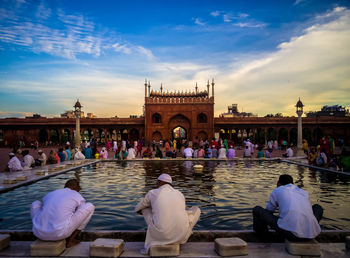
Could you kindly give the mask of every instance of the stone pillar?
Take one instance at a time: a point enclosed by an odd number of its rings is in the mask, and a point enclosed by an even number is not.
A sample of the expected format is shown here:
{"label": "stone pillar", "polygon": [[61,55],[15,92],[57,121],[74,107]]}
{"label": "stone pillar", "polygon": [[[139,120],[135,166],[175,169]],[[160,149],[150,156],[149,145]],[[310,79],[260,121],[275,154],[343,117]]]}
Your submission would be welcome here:
{"label": "stone pillar", "polygon": [[298,113],[298,130],[297,147],[297,152],[298,156],[301,155],[303,155],[302,144],[302,121],[301,114]]}
{"label": "stone pillar", "polygon": [[80,117],[77,116],[76,119],[76,128],[75,133],[76,131],[75,136],[75,147],[79,147],[81,142],[80,127]]}

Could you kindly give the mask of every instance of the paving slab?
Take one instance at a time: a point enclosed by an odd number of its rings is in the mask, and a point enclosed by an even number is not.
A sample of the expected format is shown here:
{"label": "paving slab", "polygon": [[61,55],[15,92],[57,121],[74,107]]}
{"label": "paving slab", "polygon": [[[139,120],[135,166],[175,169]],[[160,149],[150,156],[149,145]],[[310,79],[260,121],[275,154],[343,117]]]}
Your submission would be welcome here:
{"label": "paving slab", "polygon": [[52,241],[44,241],[37,239],[39,240],[34,241],[30,246],[30,255],[33,256],[59,256],[66,248],[66,240]]}
{"label": "paving slab", "polygon": [[10,235],[8,234],[0,234],[0,250],[2,250],[9,246],[10,244]]}
{"label": "paving slab", "polygon": [[180,254],[180,245],[178,244],[176,245],[159,245],[151,246],[150,250],[149,251],[149,255],[152,257],[158,257],[179,256]]}
{"label": "paving slab", "polygon": [[[290,255],[285,249],[285,243],[256,243],[248,242],[248,256],[234,256],[245,258],[249,257],[256,258],[260,257],[263,258],[297,258],[301,256]],[[181,246],[181,252],[179,258],[214,258],[221,257],[214,251],[214,242],[189,242]],[[1,251],[0,252],[0,257],[30,257],[30,245],[34,241],[11,241],[11,245],[7,248]],[[344,243],[321,243],[321,258],[350,258],[350,251],[345,249],[345,244]],[[90,242],[81,242],[81,243],[73,247],[66,249],[66,251],[61,254],[60,257],[89,257],[89,248]],[[124,251],[120,257],[128,258],[132,257],[136,258],[141,257],[150,257],[147,255],[141,255],[140,250],[144,247],[144,242],[126,242],[125,244]],[[307,256],[302,256],[304,258]]]}
{"label": "paving slab", "polygon": [[124,240],[120,239],[99,238],[94,241],[90,243],[90,256],[105,257],[119,257],[120,255],[124,250]]}
{"label": "paving slab", "polygon": [[312,256],[319,256],[321,255],[320,246],[319,242],[318,242],[314,239],[311,240],[303,242],[294,242],[286,240],[285,241],[286,250],[291,254],[293,255]]}

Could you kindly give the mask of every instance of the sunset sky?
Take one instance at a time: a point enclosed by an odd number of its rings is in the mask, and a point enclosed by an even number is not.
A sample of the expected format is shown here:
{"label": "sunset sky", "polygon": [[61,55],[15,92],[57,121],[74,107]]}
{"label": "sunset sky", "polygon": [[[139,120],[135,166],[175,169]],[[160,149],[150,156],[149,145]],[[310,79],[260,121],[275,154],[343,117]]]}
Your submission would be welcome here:
{"label": "sunset sky", "polygon": [[215,79],[215,116],[225,112],[230,104],[237,103],[240,111],[251,112],[260,116],[280,112],[286,115],[295,115],[295,105],[300,97],[305,106],[304,111],[320,110],[321,106],[339,104],[350,108],[350,1],[344,0],[325,1],[321,0],[249,1],[204,1],[121,1],[87,0],[83,1],[61,0],[54,1],[2,0],[0,6],[0,117],[22,117],[36,113],[51,117],[72,109],[78,97],[85,113],[91,112],[100,117],[128,117],[132,115],[141,115],[144,102],[144,79],[150,80],[153,89],[158,90],[162,82],[165,91],[193,90],[197,82],[200,90],[206,90],[207,80]]}

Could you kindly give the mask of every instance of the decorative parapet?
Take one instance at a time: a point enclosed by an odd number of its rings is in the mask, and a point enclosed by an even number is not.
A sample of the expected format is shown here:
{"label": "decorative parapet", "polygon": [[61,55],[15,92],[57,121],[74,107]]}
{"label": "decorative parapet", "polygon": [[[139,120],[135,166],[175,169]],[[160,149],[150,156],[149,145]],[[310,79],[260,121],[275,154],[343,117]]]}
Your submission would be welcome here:
{"label": "decorative parapet", "polygon": [[157,104],[161,103],[168,104],[187,103],[214,103],[214,102],[213,98],[203,97],[186,97],[180,96],[182,97],[150,97],[146,98],[146,104]]}

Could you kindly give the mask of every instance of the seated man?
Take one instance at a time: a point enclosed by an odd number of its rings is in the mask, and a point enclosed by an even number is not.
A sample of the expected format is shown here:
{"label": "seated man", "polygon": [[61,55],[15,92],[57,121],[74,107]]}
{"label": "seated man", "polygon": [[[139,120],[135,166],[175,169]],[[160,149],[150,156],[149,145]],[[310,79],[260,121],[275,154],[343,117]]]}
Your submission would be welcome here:
{"label": "seated man", "polygon": [[143,215],[148,226],[144,249],[141,253],[147,254],[150,247],[154,245],[181,244],[185,243],[191,235],[193,227],[197,222],[200,216],[200,209],[197,207],[193,207],[189,210],[186,211],[185,197],[182,193],[172,187],[172,178],[167,174],[161,174],[158,178],[157,184],[158,188],[149,191],[143,199],[139,202],[135,208],[136,212]]}
{"label": "seated man", "polygon": [[[277,187],[271,194],[265,210],[259,206],[254,207],[253,212],[253,230],[262,238],[266,239],[268,236],[268,226],[269,226],[289,241],[305,241],[315,238],[321,231],[318,221],[319,222],[323,214],[323,209],[320,205],[316,204],[311,207],[308,193],[293,184],[293,178],[289,175],[285,174],[280,176],[277,183]],[[279,208],[279,216],[272,215],[276,208]]]}
{"label": "seated man", "polygon": [[65,188],[53,191],[47,194],[43,199],[43,201],[34,201],[31,206],[31,216],[33,224],[33,232],[35,236],[42,240],[53,241],[67,239],[66,247],[70,247],[80,242],[75,238],[81,230],[85,228],[91,217],[94,211],[94,206],[90,203],[86,203],[85,199],[80,195],[79,191],[81,190],[80,185],[77,179],[70,179],[65,183]]}
{"label": "seated man", "polygon": [[10,154],[9,152],[9,157],[10,159],[8,163],[8,168],[9,172],[12,172],[19,171],[23,170],[23,168],[20,161],[12,151]]}

